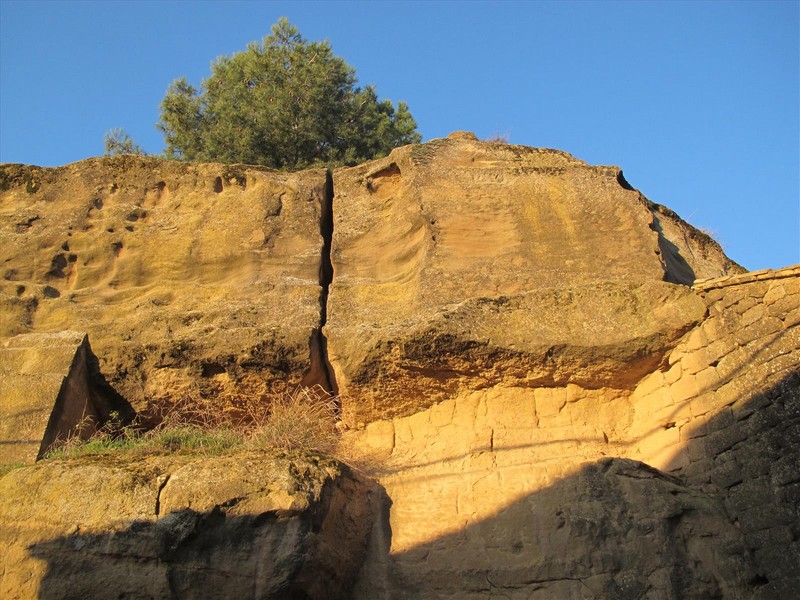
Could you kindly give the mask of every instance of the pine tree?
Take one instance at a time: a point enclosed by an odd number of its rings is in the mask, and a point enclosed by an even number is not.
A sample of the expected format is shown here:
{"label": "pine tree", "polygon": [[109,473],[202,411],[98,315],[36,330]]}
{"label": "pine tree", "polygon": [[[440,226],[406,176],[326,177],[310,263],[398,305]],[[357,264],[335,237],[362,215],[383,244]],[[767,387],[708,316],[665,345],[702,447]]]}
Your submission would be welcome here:
{"label": "pine tree", "polygon": [[357,88],[354,69],[333,53],[328,42],[309,42],[283,17],[263,41],[250,43],[245,51],[218,58],[212,65],[211,76],[204,80],[199,91],[182,78],[172,83],[161,105],[161,117],[158,127],[165,135],[167,157],[189,160],[249,163],[293,171],[315,165],[353,164],[385,155],[396,146],[421,141],[407,104],[399,102],[396,109],[389,100],[379,100],[373,87]]}

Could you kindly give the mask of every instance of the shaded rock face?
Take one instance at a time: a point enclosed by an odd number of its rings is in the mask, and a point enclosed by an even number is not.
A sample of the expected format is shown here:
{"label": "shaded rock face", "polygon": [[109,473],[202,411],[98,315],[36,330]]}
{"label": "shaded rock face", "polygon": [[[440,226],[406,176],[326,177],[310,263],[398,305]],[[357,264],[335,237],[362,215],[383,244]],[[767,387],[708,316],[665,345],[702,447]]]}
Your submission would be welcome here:
{"label": "shaded rock face", "polygon": [[[638,462],[621,459],[603,459],[533,494],[518,499],[487,520],[472,522],[462,531],[398,554],[395,560],[409,571],[398,576],[402,597],[427,598],[431,597],[476,598],[498,597],[551,598],[690,598],[751,597],[753,574],[741,533],[714,499]],[[459,578],[459,593],[454,593],[454,577]]]}
{"label": "shaded rock face", "polygon": [[319,222],[330,186],[324,170],[290,174],[233,165],[193,165],[124,155],[118,158],[92,159],[55,169],[10,165],[0,166],[0,266],[0,336],[78,328],[88,332],[109,382],[138,409],[179,397],[247,397],[258,401],[300,382],[319,383],[323,376],[319,360],[312,361],[311,346],[320,325],[320,268],[323,243]]}
{"label": "shaded rock face", "polygon": [[275,458],[259,454],[242,454],[233,456],[203,459],[151,459],[125,464],[84,461],[73,463],[56,462],[14,471],[0,481],[0,536],[4,541],[0,554],[4,567],[0,582],[2,598],[315,598],[322,599],[346,597],[362,565],[373,517],[377,489],[331,463]]}
{"label": "shaded rock face", "polygon": [[[453,395],[457,390],[494,384],[506,378],[534,385],[573,382],[581,385],[626,387],[657,364],[665,348],[701,317],[705,308],[685,291],[657,283],[665,280],[691,283],[695,276],[715,276],[738,270],[709,239],[705,253],[695,252],[695,230],[667,211],[662,212],[626,183],[618,168],[591,166],[560,151],[479,142],[461,137],[394,150],[386,159],[335,172],[333,255],[334,277],[329,296],[329,317],[325,327],[329,352],[349,422],[366,422],[387,414],[407,414]],[[699,263],[694,254],[710,257]]]}

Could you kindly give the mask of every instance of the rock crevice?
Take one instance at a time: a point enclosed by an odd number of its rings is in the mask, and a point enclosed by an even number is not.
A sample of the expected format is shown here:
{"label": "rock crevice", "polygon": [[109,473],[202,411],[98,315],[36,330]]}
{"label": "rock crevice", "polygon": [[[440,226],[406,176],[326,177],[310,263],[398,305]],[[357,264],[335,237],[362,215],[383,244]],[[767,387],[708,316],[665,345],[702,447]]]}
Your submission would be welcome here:
{"label": "rock crevice", "polygon": [[310,387],[315,385],[319,386],[326,392],[333,395],[338,393],[335,375],[328,359],[327,340],[324,329],[328,319],[328,305],[329,289],[333,279],[334,270],[331,258],[333,230],[334,226],[333,207],[334,190],[332,173],[327,171],[325,186],[320,201],[320,220],[319,229],[322,242],[319,263],[319,284],[320,288],[319,305],[319,326],[313,329],[309,343],[310,353],[310,367],[300,384]]}

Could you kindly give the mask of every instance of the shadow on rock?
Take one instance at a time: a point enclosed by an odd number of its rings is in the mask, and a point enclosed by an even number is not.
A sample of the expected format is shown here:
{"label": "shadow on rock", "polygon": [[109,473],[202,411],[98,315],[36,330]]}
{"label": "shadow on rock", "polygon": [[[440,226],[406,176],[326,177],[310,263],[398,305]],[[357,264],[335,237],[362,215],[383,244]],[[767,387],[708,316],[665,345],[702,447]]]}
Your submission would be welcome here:
{"label": "shadow on rock", "polygon": [[490,518],[471,524],[462,530],[393,556],[394,589],[398,598],[458,597],[462,599],[495,597],[522,598],[791,598],[800,584],[800,373],[790,373],[769,389],[737,404],[736,412],[726,409],[709,421],[687,447],[693,462],[670,476],[638,461],[610,457],[585,466],[578,472],[517,501]]}
{"label": "shadow on rock", "polygon": [[325,488],[320,499],[303,510],[272,510],[254,514],[235,514],[236,499],[205,513],[187,509],[170,513],[153,521],[134,521],[123,529],[109,533],[78,533],[35,544],[28,548],[30,555],[47,562],[47,570],[41,581],[39,598],[48,600],[81,598],[110,599],[178,598],[183,599],[332,599],[348,597],[366,560],[374,521],[384,518],[378,513],[388,511],[384,488],[370,482],[347,478]]}

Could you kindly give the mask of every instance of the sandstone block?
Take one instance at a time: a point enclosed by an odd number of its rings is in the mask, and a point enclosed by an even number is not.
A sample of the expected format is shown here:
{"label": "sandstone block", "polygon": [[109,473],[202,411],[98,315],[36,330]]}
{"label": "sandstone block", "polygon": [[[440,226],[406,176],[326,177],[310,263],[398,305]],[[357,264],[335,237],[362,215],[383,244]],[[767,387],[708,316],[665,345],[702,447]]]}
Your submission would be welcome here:
{"label": "sandstone block", "polygon": [[146,597],[155,598],[302,597],[323,600],[348,596],[364,560],[375,509],[371,488],[331,463],[246,454],[213,458],[152,458],[124,464],[99,461],[48,462],[13,471],[0,479],[0,558],[4,566],[0,587],[2,598],[93,598]]}
{"label": "sandstone block", "polygon": [[786,289],[781,280],[779,280],[771,283],[768,290],[763,297],[763,304],[770,305],[786,296]]}

